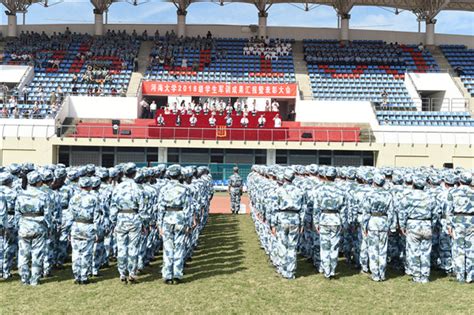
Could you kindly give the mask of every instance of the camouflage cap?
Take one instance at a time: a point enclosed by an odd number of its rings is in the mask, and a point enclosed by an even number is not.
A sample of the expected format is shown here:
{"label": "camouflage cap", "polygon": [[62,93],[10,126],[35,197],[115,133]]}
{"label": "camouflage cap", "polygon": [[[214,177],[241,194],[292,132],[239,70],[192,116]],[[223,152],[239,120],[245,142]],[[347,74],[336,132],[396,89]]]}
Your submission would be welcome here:
{"label": "camouflage cap", "polygon": [[175,164],[168,167],[167,171],[169,176],[172,177],[176,177],[180,175],[181,173],[181,166],[179,165]]}
{"label": "camouflage cap", "polygon": [[379,186],[383,186],[385,183],[385,174],[379,173],[381,172],[377,172],[374,174],[373,181],[374,183]]}
{"label": "camouflage cap", "polygon": [[63,178],[67,176],[67,172],[65,168],[57,168],[54,172],[55,179],[56,178]]}
{"label": "camouflage cap", "polygon": [[426,177],[421,175],[415,175],[413,178],[413,185],[416,187],[420,188],[424,188],[426,184]]}
{"label": "camouflage cap", "polygon": [[22,169],[20,165],[16,163],[13,163],[7,167],[8,171],[12,174],[18,174],[21,170]]}
{"label": "camouflage cap", "polygon": [[129,175],[130,175],[136,172],[137,171],[137,167],[135,163],[129,162],[124,165],[123,170],[124,174]]}
{"label": "camouflage cap", "polygon": [[472,174],[469,172],[465,172],[467,171],[460,173],[459,180],[460,182],[465,185],[470,185],[472,182]]}
{"label": "camouflage cap", "polygon": [[284,179],[289,181],[292,182],[295,177],[295,172],[290,168],[286,168],[284,171],[283,175]]}
{"label": "camouflage cap", "polygon": [[145,181],[145,177],[143,173],[144,172],[136,172],[136,174],[134,178],[134,180],[137,184],[141,184]]}
{"label": "camouflage cap", "polygon": [[28,184],[33,185],[38,183],[42,181],[42,178],[39,172],[35,171],[32,171],[28,173],[27,178]]}
{"label": "camouflage cap", "polygon": [[1,174],[0,172],[0,185],[7,185],[13,182],[13,177],[10,173],[6,172],[2,172]]}
{"label": "camouflage cap", "polygon": [[92,176],[90,180],[91,180],[91,186],[94,188],[96,188],[100,186],[101,184],[101,179],[97,176]]}
{"label": "camouflage cap", "polygon": [[327,168],[325,172],[325,176],[330,178],[334,178],[337,177],[337,169],[335,167],[331,166]]}
{"label": "camouflage cap", "polygon": [[71,169],[73,170],[68,171],[67,173],[67,177],[71,180],[77,180],[75,179],[79,178],[79,173],[75,170]]}
{"label": "camouflage cap", "polygon": [[54,176],[53,171],[49,170],[51,169],[46,169],[44,168],[40,170],[40,174],[43,182],[46,182],[54,180]]}
{"label": "camouflage cap", "polygon": [[88,177],[84,176],[79,179],[79,186],[82,188],[87,188],[92,187],[92,181],[90,177]]}

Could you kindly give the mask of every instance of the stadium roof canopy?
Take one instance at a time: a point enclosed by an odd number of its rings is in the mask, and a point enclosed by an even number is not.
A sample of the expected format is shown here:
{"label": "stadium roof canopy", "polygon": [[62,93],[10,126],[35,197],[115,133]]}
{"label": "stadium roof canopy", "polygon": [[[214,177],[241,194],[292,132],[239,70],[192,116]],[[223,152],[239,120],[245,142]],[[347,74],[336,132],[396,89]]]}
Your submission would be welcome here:
{"label": "stadium roof canopy", "polygon": [[[319,5],[324,5],[333,7],[337,15],[340,20],[341,40],[348,40],[350,12],[354,6],[376,6],[393,8],[397,14],[401,10],[407,10],[413,12],[416,16],[419,22],[423,21],[426,22],[426,44],[434,44],[434,26],[436,22],[435,18],[441,11],[448,10],[467,11],[474,12],[474,0],[74,0],[76,1],[90,2],[94,8],[93,12],[95,15],[95,34],[99,35],[103,34],[103,14],[107,12],[110,6],[118,2],[127,2],[133,5],[137,5],[145,2],[164,3],[173,3],[177,9],[177,28],[179,36],[185,35],[185,29],[187,10],[191,4],[205,2],[211,2],[223,5],[227,3],[245,3],[255,5],[259,16],[259,36],[265,36],[266,30],[268,11],[272,5],[290,3],[303,5],[305,10],[309,10],[310,6]],[[16,27],[17,23],[16,18],[16,13],[26,13],[29,6],[33,4],[40,4],[46,7],[56,3],[67,2],[69,0],[0,0],[0,1],[7,9],[6,13],[8,17],[8,36],[16,36]]]}

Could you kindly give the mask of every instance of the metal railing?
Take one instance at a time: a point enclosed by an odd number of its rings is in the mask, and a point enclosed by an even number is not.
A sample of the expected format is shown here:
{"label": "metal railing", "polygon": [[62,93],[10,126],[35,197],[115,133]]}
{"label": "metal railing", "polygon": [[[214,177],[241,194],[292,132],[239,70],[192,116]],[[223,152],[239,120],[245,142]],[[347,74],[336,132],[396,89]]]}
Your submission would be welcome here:
{"label": "metal railing", "polygon": [[[471,100],[467,98],[416,98],[412,99],[414,106],[422,111],[439,112],[469,112],[470,104]],[[374,105],[377,111],[414,111],[413,107],[402,106],[398,106],[388,103],[384,106],[382,102],[372,102]]]}
{"label": "metal railing", "polygon": [[13,124],[9,125],[0,125],[1,135],[3,139],[7,137],[26,138],[44,138],[48,139],[55,137],[62,139],[135,139],[156,140],[205,141],[244,141],[282,143],[296,142],[303,143],[351,143],[410,144],[455,144],[470,145],[474,144],[474,133],[471,127],[459,127],[455,130],[446,130],[452,127],[435,130],[431,127],[424,130],[401,130],[399,126],[382,128],[375,130],[368,129],[322,127],[311,129],[307,128],[283,129],[226,128],[225,135],[215,128],[198,128],[145,126],[128,126],[119,128],[114,135],[112,126],[98,125],[54,125],[50,124],[40,125]]}

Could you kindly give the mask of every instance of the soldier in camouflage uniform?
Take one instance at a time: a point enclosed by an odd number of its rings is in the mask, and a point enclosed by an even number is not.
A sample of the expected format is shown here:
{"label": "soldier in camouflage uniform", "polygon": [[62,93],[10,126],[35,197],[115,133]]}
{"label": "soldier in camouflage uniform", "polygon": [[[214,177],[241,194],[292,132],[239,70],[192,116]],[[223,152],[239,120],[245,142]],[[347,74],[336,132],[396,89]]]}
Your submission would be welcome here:
{"label": "soldier in camouflage uniform", "polygon": [[413,185],[413,191],[402,200],[401,205],[405,210],[403,214],[400,218],[400,223],[403,235],[406,235],[406,259],[408,266],[408,270],[413,277],[413,282],[424,283],[429,282],[432,240],[432,231],[436,222],[436,202],[433,197],[423,191],[426,181],[424,175],[417,175],[412,179]]}
{"label": "soldier in camouflage uniform", "polygon": [[[6,231],[8,218],[7,205],[5,197],[3,194],[0,194],[0,275],[2,278],[4,273],[3,266],[3,261],[5,256],[4,249],[4,245],[6,242],[4,241],[6,233],[4,232]],[[4,182],[3,174],[0,174],[0,180]]]}
{"label": "soldier in camouflage uniform", "polygon": [[115,227],[115,234],[117,241],[118,259],[118,268],[120,275],[120,281],[127,283],[133,283],[137,282],[138,255],[139,247],[140,235],[149,218],[144,200],[143,192],[134,181],[137,171],[135,163],[127,163],[123,169],[124,177],[120,184],[115,187],[112,197],[110,212],[110,218],[112,223]]}
{"label": "soldier in camouflage uniform", "polygon": [[99,226],[101,217],[100,202],[96,193],[91,192],[92,186],[92,180],[88,177],[84,177],[79,180],[79,185],[82,189],[80,193],[73,196],[70,201],[69,206],[71,213],[71,219],[68,225],[71,225],[72,266],[73,273],[75,279],[74,284],[89,284],[88,276],[91,272],[93,265],[93,258],[94,242],[98,241],[99,236],[97,232],[101,227]]}
{"label": "soldier in camouflage uniform", "polygon": [[51,227],[51,216],[52,210],[50,209],[51,203],[46,193],[41,190],[42,182],[41,176],[36,170],[28,173],[27,177],[28,185],[27,189],[20,194],[17,198],[15,206],[15,218],[18,223],[19,246],[18,263],[18,267],[22,283],[26,285],[30,285],[34,286],[38,285],[43,265],[43,257],[45,253],[46,238],[48,231]]}
{"label": "soldier in camouflage uniform", "polygon": [[448,232],[453,237],[453,257],[454,271],[456,275],[456,279],[460,282],[472,283],[474,279],[474,193],[471,187],[468,186],[472,184],[472,173],[465,172],[460,175],[460,186],[449,191],[447,201],[445,206],[447,215]]}
{"label": "soldier in camouflage uniform", "polygon": [[231,210],[232,214],[238,214],[240,210],[240,206],[241,198],[243,190],[243,182],[239,174],[239,168],[234,166],[233,170],[234,174],[230,176],[229,180],[228,189],[231,199]]}
{"label": "soldier in camouflage uniform", "polygon": [[385,175],[377,172],[374,176],[374,188],[367,195],[363,205],[363,220],[362,224],[363,232],[367,237],[369,258],[369,266],[373,281],[384,281],[387,262],[387,251],[388,235],[389,231],[396,232],[396,223],[393,208],[393,203],[391,194],[383,188],[385,184]]}
{"label": "soldier in camouflage uniform", "polygon": [[277,251],[278,258],[280,263],[277,267],[278,272],[286,279],[294,279],[297,265],[297,248],[299,235],[301,234],[305,211],[303,203],[303,191],[294,185],[292,183],[295,177],[294,171],[288,167],[283,174],[279,174],[279,187],[275,192],[276,198],[272,215],[271,222],[272,233],[275,237],[276,244],[273,250]]}
{"label": "soldier in camouflage uniform", "polygon": [[320,247],[321,263],[319,271],[322,272],[327,279],[331,279],[335,276],[335,272],[339,250],[341,231],[347,225],[345,220],[346,216],[347,198],[345,192],[340,189],[334,182],[338,173],[334,167],[330,167],[325,170],[326,181],[318,190],[314,195],[313,205],[314,209],[313,215],[313,219],[316,231],[320,234]]}
{"label": "soldier in camouflage uniform", "polygon": [[166,284],[178,284],[183,276],[185,249],[185,234],[189,232],[192,224],[192,206],[193,202],[189,188],[179,182],[181,174],[181,167],[178,165],[173,165],[168,168],[168,173],[171,180],[161,190],[158,214],[158,225],[163,242],[163,264],[162,273],[163,279]]}
{"label": "soldier in camouflage uniform", "polygon": [[6,205],[6,221],[0,234],[3,234],[3,241],[0,242],[0,246],[3,250],[3,254],[0,258],[1,261],[0,266],[0,274],[3,274],[4,279],[11,277],[11,271],[13,264],[13,262],[18,250],[18,231],[15,219],[15,204],[17,196],[17,192],[13,189],[12,189],[14,181],[14,176],[6,172],[0,174],[0,195],[5,199]]}

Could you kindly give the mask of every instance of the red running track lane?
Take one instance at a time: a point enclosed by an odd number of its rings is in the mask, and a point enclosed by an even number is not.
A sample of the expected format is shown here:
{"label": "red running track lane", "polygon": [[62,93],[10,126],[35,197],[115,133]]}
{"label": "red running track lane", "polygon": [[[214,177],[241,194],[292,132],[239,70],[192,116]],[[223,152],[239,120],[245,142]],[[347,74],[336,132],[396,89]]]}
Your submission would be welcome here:
{"label": "red running track lane", "polygon": [[[213,214],[231,214],[230,205],[230,197],[227,193],[227,195],[223,195],[219,194],[220,195],[215,195],[211,202],[210,213]],[[241,199],[241,203],[246,205],[246,213],[249,214],[250,208],[248,195],[244,194]]]}

